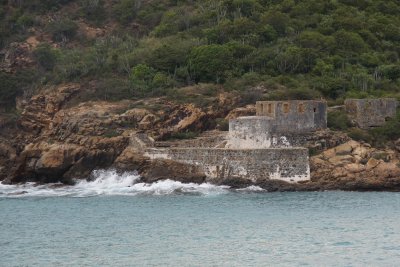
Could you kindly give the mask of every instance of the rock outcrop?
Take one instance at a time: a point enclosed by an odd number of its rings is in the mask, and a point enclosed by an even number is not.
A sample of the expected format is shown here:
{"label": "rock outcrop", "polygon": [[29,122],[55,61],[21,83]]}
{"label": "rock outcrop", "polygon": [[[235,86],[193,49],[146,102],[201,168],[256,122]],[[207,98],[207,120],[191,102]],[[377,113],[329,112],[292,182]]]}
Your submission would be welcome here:
{"label": "rock outcrop", "polygon": [[[217,107],[222,100],[226,105],[221,108],[200,108],[190,104],[176,104],[160,99],[151,99],[136,101],[127,100],[118,102],[90,101],[74,104],[85,89],[80,84],[65,84],[57,87],[49,87],[42,89],[40,93],[26,100],[18,100],[21,114],[17,122],[17,127],[12,130],[6,127],[0,128],[0,180],[9,183],[16,183],[30,181],[45,182],[58,182],[71,183],[74,178],[86,178],[92,170],[100,168],[115,168],[119,170],[139,170],[147,174],[148,179],[156,179],[159,164],[151,165],[133,139],[144,133],[157,139],[167,138],[175,133],[191,131],[196,132],[201,132],[212,127],[209,122],[216,118],[224,117],[229,110],[230,95],[226,95],[215,101]],[[190,180],[193,175],[186,178],[182,175],[172,175],[173,168],[165,168],[171,172],[172,178],[183,180]],[[147,168],[154,168],[153,172],[149,172]],[[147,108],[157,106],[158,110]]]}
{"label": "rock outcrop", "polygon": [[349,141],[349,142],[325,151],[319,155],[311,158],[311,167],[312,181],[316,186],[317,189],[330,190],[340,189],[341,190],[400,190],[400,163],[397,152],[390,149],[381,150],[373,148],[370,145],[359,143],[355,141]]}

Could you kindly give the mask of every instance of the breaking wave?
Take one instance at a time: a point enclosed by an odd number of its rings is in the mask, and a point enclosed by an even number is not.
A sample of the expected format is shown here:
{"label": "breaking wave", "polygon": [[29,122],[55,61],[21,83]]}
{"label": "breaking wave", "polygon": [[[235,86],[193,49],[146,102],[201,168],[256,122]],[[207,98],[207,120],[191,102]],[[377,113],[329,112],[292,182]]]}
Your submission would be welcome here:
{"label": "breaking wave", "polygon": [[0,183],[0,198],[21,197],[87,197],[103,195],[131,196],[140,195],[160,195],[183,194],[208,195],[224,194],[229,192],[229,186],[218,186],[207,183],[199,184],[190,183],[186,184],[177,181],[167,180],[157,182],[150,184],[140,182],[140,177],[135,173],[127,173],[119,174],[115,171],[110,170],[106,171],[94,171],[91,176],[94,179],[78,181],[74,186],[67,186],[60,184],[54,184],[38,185],[33,183],[29,183],[18,185],[4,185]]}

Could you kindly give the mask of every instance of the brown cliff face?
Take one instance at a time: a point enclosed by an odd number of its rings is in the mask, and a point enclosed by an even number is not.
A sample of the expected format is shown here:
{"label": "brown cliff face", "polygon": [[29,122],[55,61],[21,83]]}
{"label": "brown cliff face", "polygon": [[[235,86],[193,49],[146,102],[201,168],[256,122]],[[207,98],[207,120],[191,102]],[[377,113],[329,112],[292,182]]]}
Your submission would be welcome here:
{"label": "brown cliff face", "polygon": [[[224,117],[228,110],[228,106],[221,110],[210,107],[206,109],[201,109],[189,104],[177,105],[161,99],[152,99],[144,101],[124,101],[116,102],[92,101],[71,105],[71,101],[85,89],[78,84],[67,84],[54,88],[46,88],[40,93],[27,100],[20,103],[22,111],[18,123],[18,127],[6,134],[4,129],[0,129],[0,148],[0,180],[10,183],[16,183],[28,181],[72,183],[73,178],[86,178],[93,169],[113,167],[122,170],[140,170],[150,166],[140,150],[130,147],[131,138],[138,133],[146,133],[158,140],[166,138],[174,133],[190,131],[199,132],[205,130],[210,126],[208,121],[218,117]],[[158,108],[147,109],[146,106],[157,106]]]}

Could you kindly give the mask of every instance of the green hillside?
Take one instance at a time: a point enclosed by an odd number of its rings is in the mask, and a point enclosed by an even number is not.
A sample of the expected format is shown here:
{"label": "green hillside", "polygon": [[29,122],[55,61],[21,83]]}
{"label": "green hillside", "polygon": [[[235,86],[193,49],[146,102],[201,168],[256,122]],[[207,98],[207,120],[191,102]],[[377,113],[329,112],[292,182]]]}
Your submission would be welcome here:
{"label": "green hillside", "polygon": [[[234,90],[251,100],[285,98],[328,98],[332,103],[339,103],[344,97],[399,96],[400,84],[400,2],[395,0],[198,0],[6,0],[0,0],[0,44],[2,51],[10,51],[13,43],[20,43],[35,35],[40,42],[31,52],[30,56],[34,63],[15,67],[11,70],[1,72],[0,102],[12,108],[16,95],[35,90],[43,85],[70,82],[89,83],[93,88],[83,98],[113,100],[158,96],[167,96],[174,99],[182,98],[179,88],[203,83],[201,94],[211,94],[218,90]],[[99,36],[90,37],[82,25],[100,32]]]}

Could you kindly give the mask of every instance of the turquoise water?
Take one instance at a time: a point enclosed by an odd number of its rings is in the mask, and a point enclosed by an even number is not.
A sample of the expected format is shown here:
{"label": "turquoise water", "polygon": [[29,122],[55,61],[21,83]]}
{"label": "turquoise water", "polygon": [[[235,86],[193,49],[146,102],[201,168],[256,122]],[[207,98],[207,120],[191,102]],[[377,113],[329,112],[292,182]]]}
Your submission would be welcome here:
{"label": "turquoise water", "polygon": [[[398,266],[400,262],[400,194],[394,193],[320,192],[308,193],[272,193],[262,192],[257,188],[240,191],[206,185],[184,185],[172,182],[159,183],[154,185],[140,185],[148,189],[127,191],[125,184],[118,190],[114,180],[113,191],[107,191],[111,183],[102,187],[96,184],[97,194],[86,185],[85,190],[72,187],[63,189],[43,187],[12,187],[0,186],[0,266]],[[25,194],[15,194],[16,190],[24,190]],[[86,190],[86,195],[81,193]]]}

